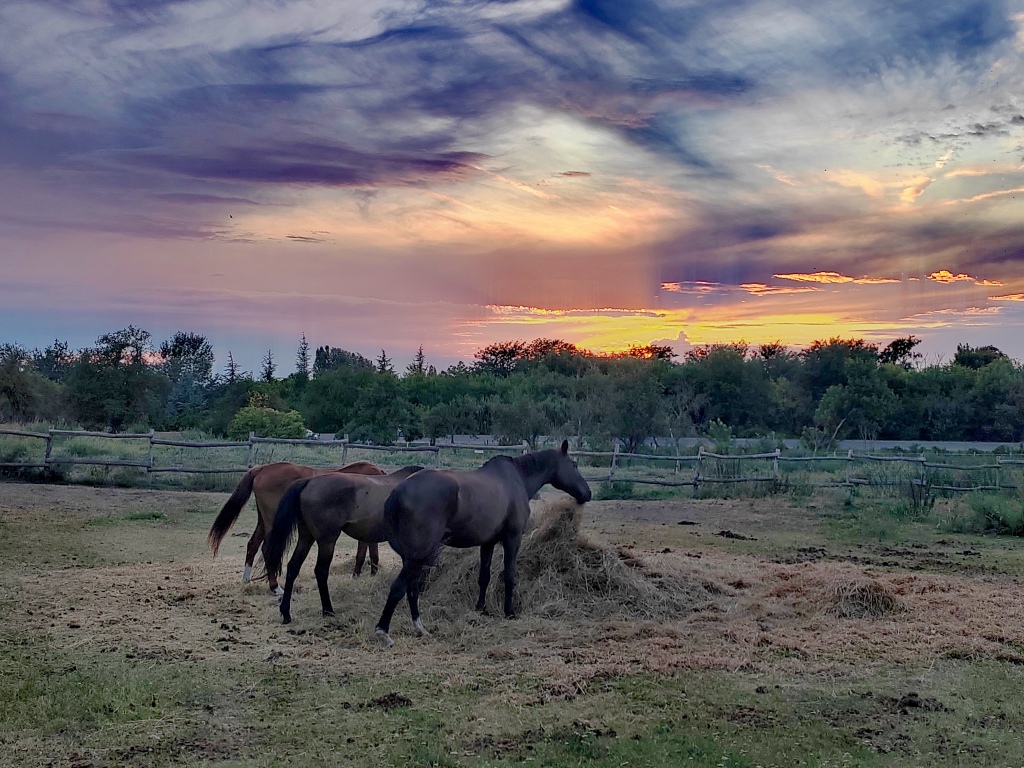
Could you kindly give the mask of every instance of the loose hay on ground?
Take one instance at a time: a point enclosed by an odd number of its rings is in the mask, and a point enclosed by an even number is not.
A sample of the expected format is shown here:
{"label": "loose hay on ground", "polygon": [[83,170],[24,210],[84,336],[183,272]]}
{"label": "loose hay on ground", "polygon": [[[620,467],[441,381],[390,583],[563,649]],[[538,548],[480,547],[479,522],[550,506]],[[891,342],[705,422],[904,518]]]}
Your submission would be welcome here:
{"label": "loose hay on ground", "polygon": [[851,582],[846,581],[832,585],[829,591],[830,603],[826,610],[831,613],[844,618],[880,618],[906,612],[906,608],[896,595],[886,586],[874,580],[863,580]]}
{"label": "loose hay on ground", "polygon": [[[534,515],[517,560],[517,609],[540,618],[602,619],[616,614],[639,619],[678,617],[705,605],[723,590],[709,582],[680,575],[666,575],[648,570],[640,560],[631,559],[628,565],[615,550],[581,533],[582,508],[572,502],[552,503]],[[441,568],[430,574],[425,591],[438,618],[449,620],[474,609],[478,591],[479,549],[445,550]],[[503,596],[502,579],[503,555],[499,547],[495,554],[492,569],[492,585],[487,598],[488,611],[501,613]]]}

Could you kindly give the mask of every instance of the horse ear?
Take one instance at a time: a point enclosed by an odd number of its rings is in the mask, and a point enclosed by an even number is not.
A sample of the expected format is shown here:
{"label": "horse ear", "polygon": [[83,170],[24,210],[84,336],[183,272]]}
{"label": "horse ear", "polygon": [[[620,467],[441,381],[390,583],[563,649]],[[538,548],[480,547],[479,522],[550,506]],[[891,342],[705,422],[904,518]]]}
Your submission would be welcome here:
{"label": "horse ear", "polygon": [[567,455],[568,451],[568,447],[569,447],[567,439],[563,439],[560,450],[563,455]]}

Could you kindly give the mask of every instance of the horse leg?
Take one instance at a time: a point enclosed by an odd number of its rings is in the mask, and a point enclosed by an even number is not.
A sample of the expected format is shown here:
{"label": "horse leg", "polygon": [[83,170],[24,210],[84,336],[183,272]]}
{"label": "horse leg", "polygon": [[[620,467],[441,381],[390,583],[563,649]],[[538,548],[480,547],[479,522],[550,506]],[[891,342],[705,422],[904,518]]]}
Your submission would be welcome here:
{"label": "horse leg", "polygon": [[506,537],[503,541],[504,567],[503,571],[505,592],[504,597],[504,608],[506,617],[515,619],[514,600],[514,592],[516,580],[515,566],[518,553],[521,543],[521,535]]}
{"label": "horse leg", "polygon": [[246,556],[242,579],[242,583],[250,583],[254,561],[262,543],[265,537],[265,532],[262,518],[258,517],[257,525],[247,544]]}
{"label": "horse leg", "polygon": [[324,616],[335,616],[328,589],[328,579],[330,567],[333,557],[336,540],[334,541],[318,541],[318,556],[314,572],[316,577],[322,605],[322,612]]}
{"label": "horse leg", "polygon": [[400,572],[393,582],[385,605],[375,630],[376,634],[381,635],[384,643],[384,647],[389,648],[394,644],[388,633],[393,614],[399,602],[406,596],[409,585],[410,568],[408,563],[403,557],[403,566]]}
{"label": "horse leg", "polygon": [[299,537],[293,554],[288,565],[285,584],[280,605],[280,609],[284,624],[291,623],[290,604],[294,583],[311,548],[314,540],[312,535],[305,527],[300,525]]}
{"label": "horse leg", "polygon": [[356,559],[353,572],[353,578],[358,578],[361,574],[367,552],[368,544],[362,541],[358,541]]}
{"label": "horse leg", "polygon": [[490,581],[493,552],[496,544],[490,544],[485,544],[480,547],[480,565],[478,581],[479,587],[479,597],[476,606],[476,610],[481,613],[487,614],[485,601],[486,591]]}
{"label": "horse leg", "polygon": [[[280,586],[276,575],[270,574],[269,571],[267,575],[268,581],[268,589],[274,594],[279,596],[283,594],[283,590]],[[264,539],[262,550],[263,548],[264,562],[266,559],[266,542]]]}
{"label": "horse leg", "polygon": [[425,581],[426,573],[423,562],[419,562],[412,568],[408,579],[409,587],[407,597],[410,609],[413,626],[418,636],[422,637],[430,635],[424,627],[420,619],[418,603],[419,596]]}
{"label": "horse leg", "polygon": [[377,543],[370,543],[368,545],[370,561],[370,572],[371,576],[376,575],[379,570],[379,552]]}

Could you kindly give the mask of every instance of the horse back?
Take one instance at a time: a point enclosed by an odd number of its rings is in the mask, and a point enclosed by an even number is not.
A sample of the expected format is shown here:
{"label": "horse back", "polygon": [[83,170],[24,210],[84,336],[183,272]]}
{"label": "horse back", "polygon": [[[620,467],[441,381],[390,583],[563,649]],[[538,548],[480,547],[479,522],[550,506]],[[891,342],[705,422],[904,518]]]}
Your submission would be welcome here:
{"label": "horse back", "polygon": [[385,502],[394,488],[404,478],[400,476],[386,475],[345,474],[333,472],[315,476],[306,482],[301,495],[303,519],[316,538],[343,530],[359,538],[359,533],[364,528],[373,528],[382,519]]}
{"label": "horse back", "polygon": [[498,541],[511,525],[515,526],[524,501],[526,510],[521,525],[528,514],[528,501],[524,494],[492,474],[477,471],[423,470],[398,485],[385,504],[385,520],[391,532],[389,540],[398,553],[425,555],[441,543],[457,547],[470,547]]}

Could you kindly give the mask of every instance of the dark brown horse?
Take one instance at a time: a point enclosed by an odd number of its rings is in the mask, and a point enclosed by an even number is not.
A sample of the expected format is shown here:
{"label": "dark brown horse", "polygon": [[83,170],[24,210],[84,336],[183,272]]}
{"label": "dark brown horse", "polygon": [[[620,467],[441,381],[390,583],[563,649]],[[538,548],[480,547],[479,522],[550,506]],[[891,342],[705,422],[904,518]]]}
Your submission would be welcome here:
{"label": "dark brown horse", "polygon": [[336,542],[342,532],[362,542],[382,542],[388,536],[383,521],[384,503],[394,488],[402,481],[423,468],[410,465],[385,476],[368,476],[335,473],[322,475],[292,483],[281,500],[264,550],[264,558],[268,575],[277,576],[280,572],[285,549],[294,531],[298,534],[295,550],[289,562],[280,608],[284,624],[291,622],[290,603],[295,579],[314,542],[319,549],[314,571],[321,599],[323,616],[334,616],[328,588],[328,577]]}
{"label": "dark brown horse", "polygon": [[[246,473],[220,511],[209,532],[208,541],[215,558],[223,539],[237,518],[251,495],[255,495],[258,516],[257,525],[248,543],[242,579],[244,584],[250,581],[255,557],[273,524],[274,517],[281,499],[290,485],[295,481],[324,474],[341,473],[368,475],[385,475],[384,471],[369,462],[359,461],[335,470],[316,468],[284,462],[255,466]],[[360,542],[353,576],[359,576],[367,553],[367,543]],[[379,560],[377,545],[373,543],[370,547],[371,574],[377,573]],[[283,594],[275,576],[268,573],[269,589],[276,594]]]}
{"label": "dark brown horse", "polygon": [[507,617],[514,617],[515,563],[530,513],[529,499],[546,483],[571,495],[580,504],[591,500],[591,490],[568,453],[568,443],[564,440],[560,449],[539,451],[515,457],[496,456],[474,471],[423,470],[399,484],[385,502],[384,517],[390,545],[402,558],[402,569],[394,581],[376,629],[387,648],[394,644],[388,634],[394,610],[402,597],[407,595],[414,628],[421,635],[427,634],[419,617],[418,601],[425,566],[434,563],[442,545],[463,548],[480,546],[479,597],[476,608],[483,613],[494,548],[500,541],[504,552],[504,610]]}

